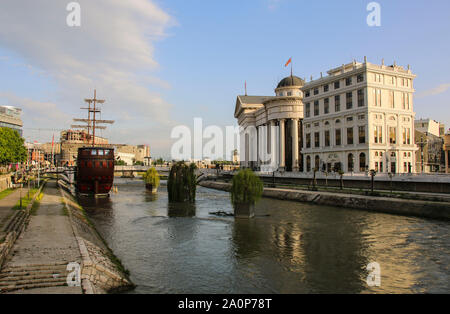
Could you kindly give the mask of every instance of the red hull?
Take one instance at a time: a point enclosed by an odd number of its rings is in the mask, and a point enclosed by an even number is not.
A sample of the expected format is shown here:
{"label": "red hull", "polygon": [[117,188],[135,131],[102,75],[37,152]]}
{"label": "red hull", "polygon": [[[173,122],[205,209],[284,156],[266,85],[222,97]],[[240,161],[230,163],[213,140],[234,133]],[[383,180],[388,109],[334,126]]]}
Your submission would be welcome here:
{"label": "red hull", "polygon": [[99,194],[109,194],[110,191],[113,185],[114,175],[114,149],[98,147],[84,147],[78,149],[77,168],[77,192],[83,194],[90,194],[94,195]]}

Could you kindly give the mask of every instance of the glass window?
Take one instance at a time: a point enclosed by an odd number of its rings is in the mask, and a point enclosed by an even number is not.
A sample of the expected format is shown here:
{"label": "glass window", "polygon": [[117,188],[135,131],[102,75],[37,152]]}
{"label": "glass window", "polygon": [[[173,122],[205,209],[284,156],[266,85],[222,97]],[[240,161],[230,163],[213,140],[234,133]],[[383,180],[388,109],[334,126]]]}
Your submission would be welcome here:
{"label": "glass window", "polygon": [[347,143],[348,145],[352,145],[354,143],[353,138],[353,127],[349,128],[347,128]]}
{"label": "glass window", "polygon": [[305,117],[310,117],[310,103],[306,103],[305,106]]}
{"label": "glass window", "polygon": [[341,144],[341,129],[336,129],[335,132],[335,136],[336,146],[340,146]]}
{"label": "glass window", "polygon": [[348,92],[350,93],[346,93],[346,109],[352,109],[353,103],[352,96],[352,92]]}
{"label": "glass window", "polygon": [[91,155],[97,155],[97,150],[93,149],[95,150],[91,150]]}
{"label": "glass window", "polygon": [[363,74],[359,74],[357,77],[357,82],[359,83],[364,81],[364,75]]}
{"label": "glass window", "polygon": [[314,91],[314,95],[317,95],[319,93],[319,89],[317,88],[315,88]]}
{"label": "glass window", "polygon": [[352,78],[350,77],[348,78],[346,78],[346,86],[350,86],[352,83]]}
{"label": "glass window", "polygon": [[319,101],[315,101],[314,104],[314,115],[317,116],[319,115]]}
{"label": "glass window", "polygon": [[365,126],[359,126],[358,128],[359,138],[359,142],[360,144],[364,144],[366,142],[365,137],[366,139],[365,132]]}
{"label": "glass window", "polygon": [[337,81],[335,82],[334,83],[334,89],[339,89],[340,87],[340,83],[341,82]]}
{"label": "glass window", "polygon": [[358,93],[358,107],[363,107],[365,103],[364,95],[364,91],[365,90],[362,89],[358,90],[357,95]]}
{"label": "glass window", "polygon": [[320,146],[320,134],[319,132],[315,132],[314,135],[315,148],[321,147]]}
{"label": "glass window", "polygon": [[104,150],[98,150],[98,154],[99,156],[103,156],[104,154]]}
{"label": "glass window", "polygon": [[307,172],[310,172],[311,170],[311,157],[309,156],[307,156]]}
{"label": "glass window", "polygon": [[325,98],[324,101],[324,113],[327,114],[329,113],[329,98]]}
{"label": "glass window", "polygon": [[335,98],[335,112],[339,112],[340,110],[340,95],[336,95]]}
{"label": "glass window", "polygon": [[312,134],[308,133],[306,135],[306,148],[311,148],[311,135]]}
{"label": "glass window", "polygon": [[330,146],[330,132],[331,131],[327,130],[325,132],[325,146],[328,147]]}
{"label": "glass window", "polygon": [[364,153],[361,153],[360,156],[360,172],[364,172],[366,169],[366,157]]}
{"label": "glass window", "polygon": [[348,156],[348,170],[349,172],[353,172],[354,170],[354,159],[353,154],[350,153]]}
{"label": "glass window", "polygon": [[396,128],[394,127],[389,127],[389,134],[390,144],[396,144]]}
{"label": "glass window", "polygon": [[324,85],[324,86],[323,89],[324,87],[324,92],[328,92],[329,90],[329,85],[327,84],[328,85]]}

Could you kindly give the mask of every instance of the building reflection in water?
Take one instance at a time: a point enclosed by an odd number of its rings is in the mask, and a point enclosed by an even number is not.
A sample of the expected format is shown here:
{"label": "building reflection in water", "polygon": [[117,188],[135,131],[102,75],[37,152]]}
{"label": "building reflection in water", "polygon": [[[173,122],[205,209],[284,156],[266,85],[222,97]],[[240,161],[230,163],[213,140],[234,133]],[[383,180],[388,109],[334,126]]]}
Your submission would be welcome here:
{"label": "building reflection in water", "polygon": [[[263,203],[259,203],[257,207],[257,214],[270,212],[270,217],[261,217],[251,220],[236,220],[233,232],[233,241],[236,248],[236,257],[240,263],[244,262],[253,265],[255,272],[273,281],[271,286],[276,286],[275,293],[288,293],[293,291],[304,292],[361,292],[364,288],[363,271],[368,262],[364,253],[367,247],[362,238],[362,229],[365,224],[364,219],[356,223],[349,223],[347,215],[343,215],[338,210],[328,211],[318,207],[297,203],[287,202],[265,199]],[[270,259],[261,258],[265,254],[271,254]],[[292,280],[294,275],[299,281]]]}

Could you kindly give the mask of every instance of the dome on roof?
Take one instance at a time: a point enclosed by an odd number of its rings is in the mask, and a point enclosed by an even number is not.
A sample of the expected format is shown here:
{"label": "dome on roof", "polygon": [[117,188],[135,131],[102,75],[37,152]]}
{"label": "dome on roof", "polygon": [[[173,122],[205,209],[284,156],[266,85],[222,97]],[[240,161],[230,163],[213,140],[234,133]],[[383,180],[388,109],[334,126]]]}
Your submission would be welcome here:
{"label": "dome on roof", "polygon": [[289,76],[280,81],[280,82],[277,87],[277,88],[295,86],[304,86],[305,82],[304,80],[296,76]]}

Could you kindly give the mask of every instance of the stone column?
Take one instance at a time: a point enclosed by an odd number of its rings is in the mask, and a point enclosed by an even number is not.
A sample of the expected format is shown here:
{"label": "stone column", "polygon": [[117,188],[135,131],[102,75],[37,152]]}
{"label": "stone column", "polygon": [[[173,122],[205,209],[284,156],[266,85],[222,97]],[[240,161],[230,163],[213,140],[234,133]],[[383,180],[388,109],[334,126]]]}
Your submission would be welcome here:
{"label": "stone column", "polygon": [[277,168],[276,151],[276,129],[275,120],[271,120],[270,123],[270,152],[271,160],[270,164],[274,172]]}
{"label": "stone column", "polygon": [[449,160],[448,159],[448,152],[449,152],[448,150],[444,150],[445,156],[445,173],[449,173],[449,169],[448,164]]}
{"label": "stone column", "polygon": [[280,136],[279,141],[280,141],[279,145],[280,153],[279,171],[284,171],[285,169],[285,119],[281,119],[279,120]]}
{"label": "stone column", "polygon": [[299,147],[298,145],[299,141],[298,130],[298,126],[299,120],[297,119],[292,119],[292,162],[293,172],[298,172],[299,170]]}

